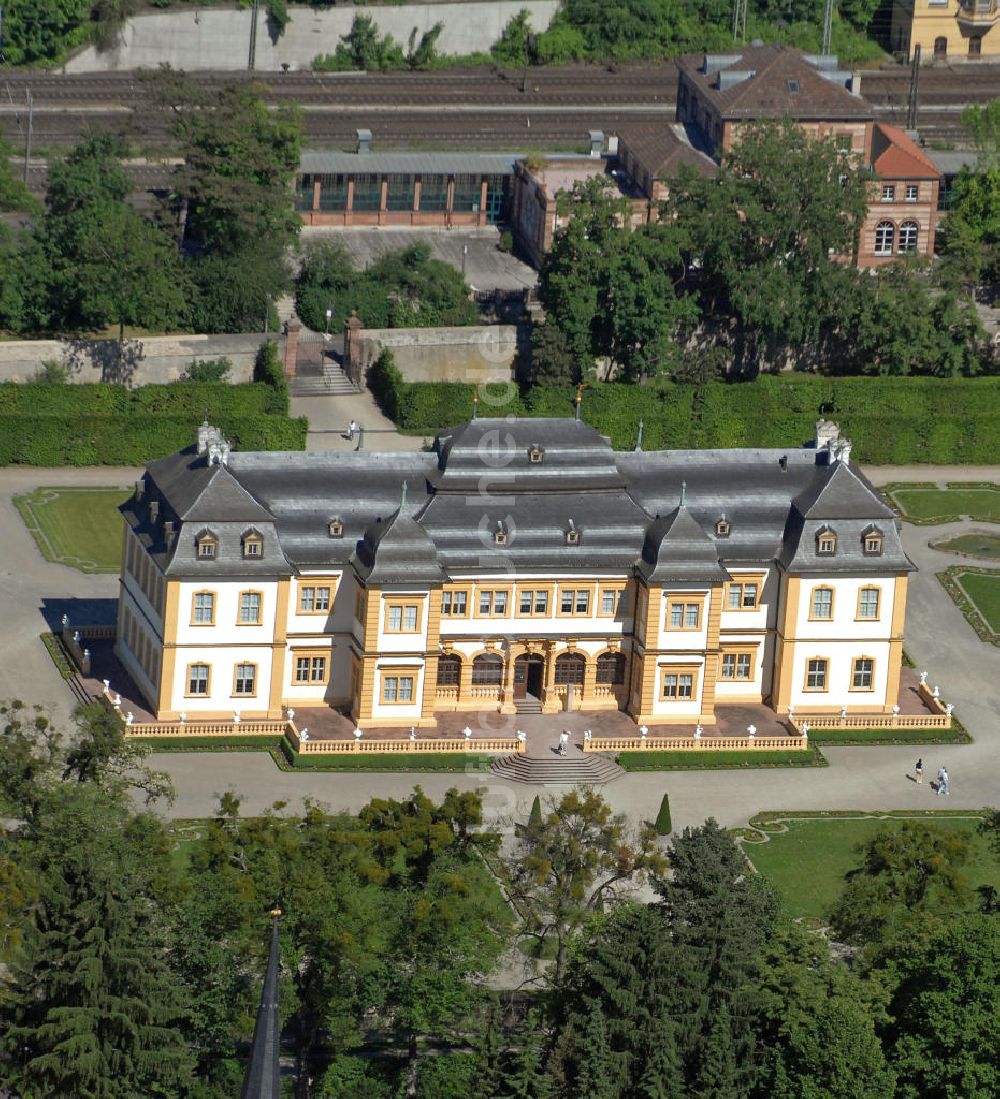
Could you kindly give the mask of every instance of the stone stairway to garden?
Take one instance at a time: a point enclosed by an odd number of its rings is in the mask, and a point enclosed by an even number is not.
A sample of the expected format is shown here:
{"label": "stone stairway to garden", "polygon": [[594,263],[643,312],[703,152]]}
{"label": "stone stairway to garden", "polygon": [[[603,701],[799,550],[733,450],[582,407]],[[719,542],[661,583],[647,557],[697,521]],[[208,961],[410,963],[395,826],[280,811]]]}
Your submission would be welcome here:
{"label": "stone stairway to garden", "polygon": [[518,753],[497,758],[491,766],[492,773],[509,780],[540,785],[557,784],[588,785],[604,784],[617,778],[626,772],[611,758],[599,753],[580,754],[563,757],[554,753],[549,757],[539,757]]}

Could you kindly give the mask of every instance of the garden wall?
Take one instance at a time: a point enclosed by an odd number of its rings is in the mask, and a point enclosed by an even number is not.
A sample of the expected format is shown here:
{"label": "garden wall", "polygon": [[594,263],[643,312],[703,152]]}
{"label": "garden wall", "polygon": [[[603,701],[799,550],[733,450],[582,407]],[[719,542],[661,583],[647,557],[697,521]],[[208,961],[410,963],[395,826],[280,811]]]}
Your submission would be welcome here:
{"label": "garden wall", "polygon": [[383,350],[391,350],[396,366],[405,382],[465,382],[473,384],[508,381],[513,377],[513,365],[519,349],[528,339],[528,332],[515,325],[445,327],[414,329],[362,329],[357,331],[361,377]]}
{"label": "garden wall", "polygon": [[[334,52],[342,37],[348,34],[356,14],[371,16],[382,34],[390,33],[405,50],[415,27],[417,39],[440,21],[444,26],[435,48],[443,55],[460,55],[489,50],[512,17],[522,9],[528,9],[534,31],[546,30],[558,7],[558,0],[489,0],[482,2],[395,5],[389,6],[337,6],[325,10],[312,7],[289,7],[291,21],[277,39],[270,32],[264,3],[258,9],[255,68],[262,71],[279,71],[285,63],[292,69],[309,69],[315,56]],[[252,13],[249,7],[241,10],[192,7],[183,10],[140,15],[126,22],[116,48],[100,52],[93,46],[85,47],[65,64],[65,72],[80,72],[131,69],[166,64],[189,71],[204,69],[247,70]]]}
{"label": "garden wall", "polygon": [[[136,386],[169,383],[179,379],[195,359],[229,358],[234,364],[229,379],[233,384],[252,381],[255,360],[265,336],[262,332],[231,335],[178,335],[126,340],[122,357],[116,340],[33,340],[0,342],[0,382],[28,382],[33,380],[43,361],[53,360],[71,367],[69,381],[73,383],[118,382]],[[283,338],[272,333],[269,338],[279,342],[279,355],[283,356]]]}

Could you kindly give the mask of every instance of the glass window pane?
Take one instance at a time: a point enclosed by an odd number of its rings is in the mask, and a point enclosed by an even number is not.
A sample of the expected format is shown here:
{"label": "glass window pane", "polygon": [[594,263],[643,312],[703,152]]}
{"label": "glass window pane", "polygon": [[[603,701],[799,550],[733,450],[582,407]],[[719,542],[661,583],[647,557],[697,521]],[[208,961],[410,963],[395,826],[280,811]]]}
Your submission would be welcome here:
{"label": "glass window pane", "polygon": [[481,204],[481,177],[477,175],[471,175],[459,174],[454,177],[453,210],[465,212],[478,212]]}
{"label": "glass window pane", "polygon": [[497,615],[505,615],[507,608],[507,592],[498,591],[494,593],[494,613]]}
{"label": "glass window pane", "polygon": [[488,591],[480,593],[479,606],[479,614],[489,614],[491,610],[492,597],[492,593]]}
{"label": "glass window pane", "polygon": [[381,194],[381,176],[374,174],[360,174],[355,176],[354,183],[353,210],[359,212],[368,212],[380,210]]}
{"label": "glass window pane", "polygon": [[519,612],[522,614],[530,614],[532,610],[533,600],[533,592],[529,590],[520,592]]}
{"label": "glass window pane", "polygon": [[402,625],[402,608],[397,606],[391,606],[388,611],[388,625],[390,630],[398,631]]}
{"label": "glass window pane", "polygon": [[678,629],[682,627],[683,621],[683,605],[672,605],[670,608],[670,624],[671,628]]}
{"label": "glass window pane", "polygon": [[561,613],[566,614],[572,613],[574,600],[574,591],[570,590],[563,590],[561,593]]}
{"label": "glass window pane", "polygon": [[441,175],[426,175],[422,177],[420,200],[420,210],[430,212],[447,210],[448,183],[447,176]]}
{"label": "glass window pane", "polygon": [[697,628],[699,616],[699,608],[697,604],[687,604],[685,607],[685,626],[690,629]]}
{"label": "glass window pane", "polygon": [[728,596],[728,605],[730,609],[740,609],[742,602],[742,585],[738,584],[730,584]]}
{"label": "glass window pane", "polygon": [[413,209],[414,189],[415,176],[409,174],[389,174],[387,184],[387,209],[398,211],[409,211]]}
{"label": "glass window pane", "polygon": [[319,207],[321,211],[346,211],[348,186],[346,177],[342,174],[324,174],[316,177],[319,181],[321,189]]}
{"label": "glass window pane", "polygon": [[548,593],[545,591],[539,591],[535,593],[535,601],[534,612],[538,615],[543,615],[547,613],[548,609]]}
{"label": "glass window pane", "polygon": [[757,605],[757,596],[758,586],[755,582],[744,585],[743,594],[743,607],[748,608],[755,608]]}
{"label": "glass window pane", "polygon": [[589,611],[589,599],[590,595],[589,591],[584,590],[576,592],[576,614],[587,614]]}
{"label": "glass window pane", "polygon": [[404,628],[408,631],[416,630],[417,625],[417,608],[414,606],[408,606],[404,608]]}

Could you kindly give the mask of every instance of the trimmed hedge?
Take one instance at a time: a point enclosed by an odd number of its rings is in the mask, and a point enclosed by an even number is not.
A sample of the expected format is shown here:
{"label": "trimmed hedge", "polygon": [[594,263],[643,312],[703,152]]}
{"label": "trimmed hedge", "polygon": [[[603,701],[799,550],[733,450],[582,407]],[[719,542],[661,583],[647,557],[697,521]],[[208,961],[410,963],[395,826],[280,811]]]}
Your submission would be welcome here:
{"label": "trimmed hedge", "polygon": [[[196,415],[178,416],[58,416],[0,415],[0,465],[21,464],[38,466],[141,465],[151,459],[171,454],[192,444],[204,414],[204,409]],[[264,415],[250,416],[218,416],[210,409],[210,415],[238,450],[304,450],[307,429],[307,420]]]}
{"label": "trimmed hedge", "polygon": [[120,384],[106,383],[68,384],[34,383],[19,384],[7,382],[0,385],[0,417],[18,413],[34,416],[78,416],[194,415],[203,418],[206,408],[212,416],[288,415],[288,393],[284,386],[260,382],[238,385],[222,383],[181,382],[164,385],[145,385],[132,389]]}
{"label": "trimmed hedge", "polygon": [[304,450],[308,425],[305,419],[288,420],[289,396],[273,344],[267,344],[258,357],[255,383],[239,385],[188,382],[130,388],[110,383],[70,385],[53,383],[0,384],[0,466],[15,464],[43,466],[140,465],[189,446],[194,441],[197,427],[206,416],[222,430],[235,448],[243,450]]}
{"label": "trimmed hedge", "polygon": [[654,750],[627,751],[619,752],[616,758],[619,765],[627,771],[690,770],[828,766],[827,761],[817,748],[811,747],[805,750],[760,750],[756,749],[745,751],[731,750],[658,751]]}
{"label": "trimmed hedge", "polygon": [[[753,382],[715,382],[699,387],[667,383],[656,387],[597,383],[586,388],[582,410],[584,420],[610,437],[616,449],[634,448],[640,419],[644,422],[643,448],[789,447],[812,440],[817,417],[834,418],[854,444],[854,456],[861,461],[879,464],[926,463],[992,464],[1000,431],[1000,377],[962,379],[856,377],[838,378],[792,374],[763,376]],[[462,383],[406,383],[390,362],[372,380],[372,387],[386,412],[405,433],[430,434],[471,417],[476,386]],[[480,386],[480,415],[572,416],[576,389],[538,386],[521,392],[515,385]]]}

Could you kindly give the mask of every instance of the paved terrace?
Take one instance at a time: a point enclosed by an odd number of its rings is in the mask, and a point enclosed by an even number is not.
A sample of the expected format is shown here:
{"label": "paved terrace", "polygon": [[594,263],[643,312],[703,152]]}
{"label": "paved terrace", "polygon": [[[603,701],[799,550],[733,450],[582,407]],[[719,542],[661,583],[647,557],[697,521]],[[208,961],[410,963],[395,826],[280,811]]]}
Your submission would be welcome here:
{"label": "paved terrace", "polygon": [[[438,713],[436,728],[414,729],[419,742],[462,739],[466,728],[471,729],[469,752],[477,751],[477,741],[525,734],[527,755],[542,759],[557,749],[561,732],[570,732],[570,744],[582,749],[585,729],[591,731],[595,748],[603,738],[638,737],[638,727],[631,717],[617,710],[585,711],[551,714],[523,714],[507,715],[485,710]],[[174,728],[177,722],[157,722],[138,688],[114,654],[110,641],[91,641],[92,675],[84,680],[85,689],[100,696],[104,679],[110,680],[112,690],[121,696],[121,711],[133,713],[134,722]],[[703,726],[702,740],[746,736],[748,727],[753,725],[759,738],[796,737],[788,722],[765,705],[721,705],[716,708],[717,724]],[[294,724],[299,731],[307,730],[309,742],[332,741],[348,743],[354,740],[355,722],[331,707],[294,707]],[[902,669],[898,702],[901,715],[932,714],[918,692],[919,677],[913,669]],[[648,727],[648,747],[695,735],[696,723]],[[365,744],[409,738],[409,729],[362,723]],[[197,735],[197,717],[190,715],[191,735]]]}

